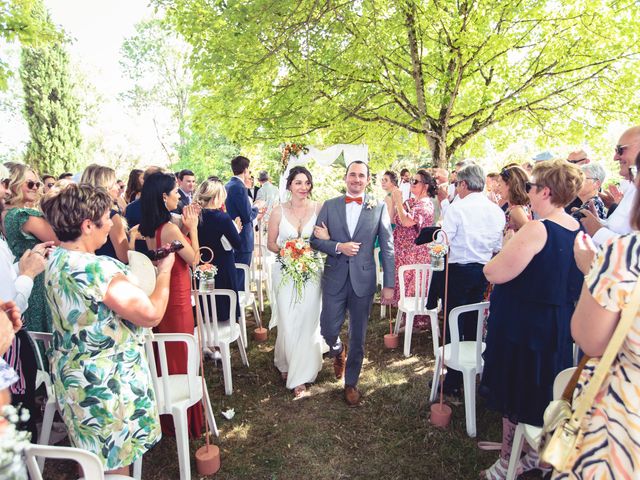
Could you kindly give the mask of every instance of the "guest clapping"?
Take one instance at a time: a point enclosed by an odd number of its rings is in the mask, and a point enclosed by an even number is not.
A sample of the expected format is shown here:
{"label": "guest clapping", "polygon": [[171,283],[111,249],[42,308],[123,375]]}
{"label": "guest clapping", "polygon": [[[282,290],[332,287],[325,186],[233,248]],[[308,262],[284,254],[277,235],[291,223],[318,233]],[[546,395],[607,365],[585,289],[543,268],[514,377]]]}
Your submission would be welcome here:
{"label": "guest clapping", "polygon": [[[180,198],[175,175],[159,172],[150,175],[145,180],[140,201],[142,215],[139,230],[140,234],[145,237],[148,249],[153,250],[177,240],[185,247],[178,251],[171,273],[169,305],[162,320],[155,330],[160,333],[183,333],[194,334],[194,321],[191,300],[191,278],[189,266],[197,264],[199,259],[198,223],[200,207],[196,205],[185,205],[182,214],[182,223],[186,236],[178,226],[171,222],[171,211],[176,209]],[[167,345],[167,354],[169,374],[187,374],[187,346],[183,343]],[[199,437],[203,426],[202,407],[199,403],[188,409],[189,431],[191,437]],[[173,423],[170,418],[162,418],[163,433],[170,435],[174,434]]]}
{"label": "guest clapping", "polygon": [[95,164],[91,164],[85,169],[81,178],[81,183],[89,184],[95,187],[105,188],[113,198],[113,203],[110,213],[112,225],[111,229],[108,233],[107,241],[100,247],[96,251],[96,255],[105,255],[119,260],[124,263],[128,263],[128,254],[129,246],[125,224],[122,215],[116,202],[120,194],[120,190],[115,172],[112,168]]}
{"label": "guest clapping", "polygon": [[[212,263],[217,267],[218,271],[215,278],[215,287],[221,289],[230,289],[238,293],[237,277],[234,250],[240,248],[240,239],[239,232],[243,226],[238,216],[234,221],[223,209],[227,195],[223,184],[218,180],[205,180],[198,188],[195,195],[194,202],[202,207],[198,227],[198,236],[202,246],[210,248],[213,253],[213,259],[209,260],[209,252],[203,254],[203,259]],[[228,297],[216,297],[216,310],[219,322],[229,320],[229,313],[230,309]],[[239,315],[239,307],[236,307],[236,314]]]}
{"label": "guest clapping", "polygon": [[[552,398],[553,381],[556,375],[573,363],[570,321],[583,279],[572,254],[573,244],[580,227],[579,223],[564,211],[564,206],[575,197],[583,182],[583,175],[579,168],[564,161],[544,161],[536,164],[527,187],[531,206],[539,219],[525,224],[505,246],[503,250],[485,266],[484,272],[488,280],[495,284],[491,297],[490,315],[488,320],[484,368],[480,391],[487,399],[488,406],[503,415],[503,439],[500,457],[485,473],[486,479],[505,478],[514,430],[518,422],[541,426],[544,410]],[[538,456],[532,451],[520,460],[520,470],[526,471],[538,467]]]}
{"label": "guest clapping", "polygon": [[105,189],[73,184],[44,200],[42,206],[45,216],[61,241],[60,248],[55,249],[50,256],[46,271],[47,298],[53,317],[53,340],[50,355],[51,372],[57,399],[72,445],[96,453],[109,473],[128,474],[128,466],[150,449],[160,438],[159,421],[144,344],[145,329],[159,324],[167,305],[171,270],[174,260],[173,254],[159,262],[156,286],[150,297],[127,279],[128,268],[113,258],[95,255],[95,251],[104,244],[111,226],[110,213],[114,199]]}

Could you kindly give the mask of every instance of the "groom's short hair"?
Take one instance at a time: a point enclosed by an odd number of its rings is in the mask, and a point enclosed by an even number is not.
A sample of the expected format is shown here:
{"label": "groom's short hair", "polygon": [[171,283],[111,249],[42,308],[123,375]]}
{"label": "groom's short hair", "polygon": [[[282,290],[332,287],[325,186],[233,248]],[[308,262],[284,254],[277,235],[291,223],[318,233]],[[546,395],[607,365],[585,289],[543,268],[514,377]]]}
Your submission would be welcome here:
{"label": "groom's short hair", "polygon": [[360,164],[365,165],[367,172],[367,178],[371,177],[370,176],[370,172],[368,164],[366,162],[359,160],[357,160],[352,162],[347,166],[346,173],[347,175],[349,172],[349,168],[350,170],[351,165],[358,164]]}

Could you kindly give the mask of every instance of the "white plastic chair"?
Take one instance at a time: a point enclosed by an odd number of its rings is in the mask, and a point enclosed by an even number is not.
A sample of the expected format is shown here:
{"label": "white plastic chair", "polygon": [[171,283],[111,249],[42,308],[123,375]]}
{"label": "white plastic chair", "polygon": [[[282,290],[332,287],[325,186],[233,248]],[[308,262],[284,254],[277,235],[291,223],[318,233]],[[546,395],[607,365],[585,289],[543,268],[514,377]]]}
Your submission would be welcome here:
{"label": "white plastic chair", "polygon": [[42,473],[42,469],[39,465],[41,460],[46,458],[59,459],[66,459],[76,461],[81,467],[84,475],[83,479],[90,480],[133,480],[134,477],[110,474],[105,475],[103,471],[103,466],[98,456],[91,452],[77,448],[69,447],[41,445],[37,445],[31,444],[24,450],[27,469],[31,480],[43,480]]}
{"label": "white plastic chair", "polygon": [[246,316],[245,309],[249,307],[253,309],[253,313],[258,327],[262,327],[261,320],[255,296],[250,290],[250,279],[249,275],[250,269],[246,264],[235,263],[236,268],[244,271],[244,284],[242,290],[238,290],[240,310],[240,324],[242,337],[245,345],[248,345],[246,322]]}
{"label": "white plastic chair", "polygon": [[[237,341],[241,357],[244,365],[249,366],[248,360],[240,327],[236,320],[236,305],[237,299],[236,294],[233,290],[225,289],[214,289],[213,292],[196,292],[199,296],[200,316],[202,320],[204,353],[210,352],[217,346],[220,350],[222,361],[223,375],[226,395],[231,395],[233,388],[231,368],[230,344]],[[230,300],[229,321],[218,322],[217,315],[215,297],[226,297]],[[194,335],[198,338],[198,329],[196,325]]]}
{"label": "white plastic chair", "polygon": [[[489,301],[457,307],[451,310],[447,323],[450,331],[450,342],[444,346],[444,360],[442,356],[442,349],[439,344],[439,330],[437,318],[431,317],[432,332],[435,361],[435,366],[431,389],[430,402],[435,401],[437,395],[440,376],[440,369],[445,366],[462,372],[463,377],[466,427],[467,433],[470,437],[476,437],[476,415],[475,408],[476,386],[476,376],[482,373],[483,367],[482,353],[486,346],[482,339],[482,334],[485,320],[488,316]],[[459,316],[467,312],[477,312],[476,341],[460,341],[458,322]]]}
{"label": "white plastic chair", "polygon": [[[507,473],[506,480],[515,480],[517,465],[520,458],[525,440],[534,450],[538,450],[542,428],[523,423],[518,423],[514,434],[509,465]],[[553,388],[553,399],[556,400],[561,398],[563,392],[577,367],[572,367],[564,370],[557,374],[554,381]]]}
{"label": "white plastic chair", "polygon": [[[52,382],[49,372],[45,369],[39,346],[40,342],[46,352],[49,349],[52,341],[52,334],[44,332],[28,332],[35,345],[35,351],[38,370],[36,376],[36,389],[44,384],[47,396],[43,417],[41,430],[38,439],[38,444],[44,445],[48,445],[52,427],[54,415],[57,409],[57,404]],[[44,469],[44,459],[41,459],[40,468]]]}
{"label": "white plastic chair", "polygon": [[[167,414],[172,415],[175,428],[177,449],[181,480],[187,480],[191,479],[187,414],[187,409],[200,401],[205,401],[206,420],[215,435],[219,435],[206,386],[203,393],[203,386],[202,377],[198,375],[199,363],[199,354],[197,342],[193,335],[178,333],[173,334],[154,334],[153,338],[146,342],[145,347],[147,352],[159,414]],[[168,374],[166,343],[181,342],[186,344],[187,350],[187,374]],[[160,373],[156,366],[156,356],[154,351],[153,344],[157,345]]]}
{"label": "white plastic chair", "polygon": [[[432,325],[437,319],[437,309],[427,309],[426,306],[432,275],[431,265],[427,264],[413,264],[402,266],[398,269],[399,289],[400,297],[398,303],[398,310],[395,323],[395,334],[399,333],[403,313],[406,319],[405,323],[404,342],[404,356],[408,357],[410,354],[411,341],[413,330],[414,317],[417,315],[426,315],[430,317]],[[415,291],[413,296],[407,296],[405,286],[405,272],[414,272],[415,286]]]}

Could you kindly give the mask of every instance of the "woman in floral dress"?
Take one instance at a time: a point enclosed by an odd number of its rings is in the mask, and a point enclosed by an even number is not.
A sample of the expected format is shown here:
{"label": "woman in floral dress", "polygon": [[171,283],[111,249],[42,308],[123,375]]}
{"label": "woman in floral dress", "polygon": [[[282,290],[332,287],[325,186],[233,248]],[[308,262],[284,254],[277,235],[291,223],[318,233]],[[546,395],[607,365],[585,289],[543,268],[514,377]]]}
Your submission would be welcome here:
{"label": "woman in floral dress", "polygon": [[[421,169],[416,172],[411,181],[411,189],[412,197],[402,204],[402,192],[398,189],[393,192],[394,209],[393,222],[397,225],[393,232],[394,240],[394,248],[396,275],[393,299],[386,304],[397,305],[400,298],[398,271],[401,266],[413,264],[426,264],[429,258],[427,245],[415,245],[415,240],[422,228],[434,225],[434,205],[432,199],[436,194],[437,186],[434,178],[425,170]],[[415,272],[405,273],[405,282],[406,296],[415,295]],[[429,317],[424,315],[414,317],[414,329],[425,329],[429,327]]]}
{"label": "woman in floral dress", "polygon": [[159,262],[156,286],[150,297],[127,279],[128,267],[113,258],[94,255],[95,250],[104,244],[112,224],[110,215],[113,199],[106,190],[83,184],[73,184],[43,201],[42,206],[45,215],[62,244],[50,256],[45,275],[48,302],[53,318],[53,337],[50,358],[52,380],[63,420],[67,426],[72,446],[91,451],[99,457],[108,473],[128,475],[129,466],[159,441],[161,434],[157,407],[144,345],[147,330],[160,322],[168,304],[170,275],[174,260],[174,253]]}

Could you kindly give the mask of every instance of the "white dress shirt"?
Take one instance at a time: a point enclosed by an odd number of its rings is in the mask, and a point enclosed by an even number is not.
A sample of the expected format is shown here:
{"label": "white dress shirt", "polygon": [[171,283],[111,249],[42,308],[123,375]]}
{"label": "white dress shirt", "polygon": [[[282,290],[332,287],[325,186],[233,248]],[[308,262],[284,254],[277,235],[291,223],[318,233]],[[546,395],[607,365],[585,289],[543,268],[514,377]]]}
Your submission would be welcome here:
{"label": "white dress shirt", "polygon": [[14,263],[14,258],[5,239],[0,237],[0,278],[3,278],[0,282],[0,300],[5,301],[14,301],[19,309],[23,312],[28,308],[28,300],[33,287],[33,280],[29,277],[25,275],[19,275],[18,263]]}
{"label": "white dress shirt", "polygon": [[624,191],[624,195],[618,206],[608,219],[604,222],[604,226],[597,231],[593,236],[593,240],[596,246],[601,246],[609,239],[620,235],[624,235],[633,232],[630,222],[630,218],[637,190],[636,185],[632,182],[628,182]]}
{"label": "white dress shirt", "polygon": [[450,244],[449,262],[459,264],[479,263],[486,264],[495,252],[499,251],[502,245],[503,233],[505,222],[505,215],[501,208],[491,201],[481,192],[472,192],[463,198],[459,197],[449,205],[444,215],[442,228],[447,233]]}
{"label": "white dress shirt", "polygon": [[[346,219],[349,232],[351,237],[353,237],[363,206],[364,202],[364,193],[357,196],[351,196],[354,198],[362,198],[362,204],[358,204],[357,202],[351,202],[346,204]],[[350,196],[347,192],[347,196]]]}
{"label": "white dress shirt", "polygon": [[400,188],[402,195],[403,202],[407,201],[410,198],[411,194],[411,186],[410,182],[407,182],[401,181],[399,188]]}

